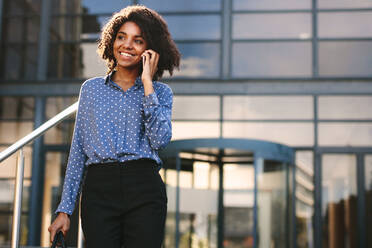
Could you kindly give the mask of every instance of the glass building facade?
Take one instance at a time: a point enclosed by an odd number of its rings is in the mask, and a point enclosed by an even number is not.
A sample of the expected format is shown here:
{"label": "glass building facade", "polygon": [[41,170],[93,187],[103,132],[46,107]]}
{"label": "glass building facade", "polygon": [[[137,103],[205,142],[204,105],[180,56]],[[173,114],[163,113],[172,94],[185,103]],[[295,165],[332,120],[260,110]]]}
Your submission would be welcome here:
{"label": "glass building facade", "polygon": [[[171,78],[167,75],[161,80],[172,88],[175,96],[172,116],[173,134],[172,143],[162,153],[164,164],[161,174],[167,186],[168,210],[164,247],[214,247],[218,248],[275,247],[321,248],[372,247],[372,44],[372,2],[368,0],[170,0],[106,0],[104,4],[97,0],[0,0],[0,152],[76,101],[81,84],[88,78],[106,74],[105,64],[96,55],[97,41],[101,29],[112,13],[130,4],[143,4],[160,12],[168,23],[170,31],[182,54],[181,69]],[[48,247],[49,243],[48,227],[54,217],[53,213],[59,201],[74,123],[73,116],[47,132],[33,143],[25,147],[26,162],[21,234],[21,245]],[[0,164],[0,247],[10,245],[16,154]],[[77,211],[75,211],[68,239],[70,245],[75,247],[77,236]]]}

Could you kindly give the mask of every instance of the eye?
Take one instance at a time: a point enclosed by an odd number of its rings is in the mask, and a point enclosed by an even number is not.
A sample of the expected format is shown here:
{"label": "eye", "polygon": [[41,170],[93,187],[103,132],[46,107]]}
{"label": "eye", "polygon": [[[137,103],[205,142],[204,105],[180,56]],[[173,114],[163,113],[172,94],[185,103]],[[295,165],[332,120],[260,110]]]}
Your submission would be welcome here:
{"label": "eye", "polygon": [[141,40],[136,40],[134,41],[138,44],[143,44],[143,41]]}

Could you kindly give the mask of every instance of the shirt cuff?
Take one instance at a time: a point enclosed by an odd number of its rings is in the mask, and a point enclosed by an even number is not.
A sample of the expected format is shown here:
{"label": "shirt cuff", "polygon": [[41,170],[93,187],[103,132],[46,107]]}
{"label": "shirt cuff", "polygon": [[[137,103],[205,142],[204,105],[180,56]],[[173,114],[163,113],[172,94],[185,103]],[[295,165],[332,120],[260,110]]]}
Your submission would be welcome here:
{"label": "shirt cuff", "polygon": [[144,107],[149,107],[159,105],[159,101],[157,96],[155,92],[152,93],[144,97],[143,101]]}

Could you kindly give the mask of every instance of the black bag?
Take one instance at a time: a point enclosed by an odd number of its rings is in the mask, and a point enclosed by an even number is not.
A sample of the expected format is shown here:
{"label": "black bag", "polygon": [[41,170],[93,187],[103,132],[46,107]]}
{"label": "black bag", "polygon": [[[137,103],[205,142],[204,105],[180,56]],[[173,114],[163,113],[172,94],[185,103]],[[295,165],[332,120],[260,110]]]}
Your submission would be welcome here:
{"label": "black bag", "polygon": [[67,248],[64,238],[62,231],[58,231],[56,234],[52,243],[51,248],[56,248],[58,243],[60,244],[62,248]]}

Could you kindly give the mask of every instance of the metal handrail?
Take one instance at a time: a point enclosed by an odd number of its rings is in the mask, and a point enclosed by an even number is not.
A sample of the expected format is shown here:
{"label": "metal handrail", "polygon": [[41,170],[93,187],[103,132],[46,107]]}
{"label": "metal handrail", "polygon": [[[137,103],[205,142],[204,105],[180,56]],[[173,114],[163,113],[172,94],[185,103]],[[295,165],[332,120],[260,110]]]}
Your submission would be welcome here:
{"label": "metal handrail", "polygon": [[[45,133],[46,131],[55,126],[64,120],[69,116],[77,111],[78,107],[78,102],[76,102],[55,116],[27,135],[0,153],[0,163],[9,157],[16,152],[21,149],[19,160],[17,164],[16,175],[15,193],[14,197],[13,210],[13,218],[12,237],[11,248],[19,248],[20,221],[22,200],[23,176],[24,172],[24,158],[22,150],[23,147]],[[77,247],[82,248],[83,246],[83,236],[81,226],[80,213],[79,216],[78,242]]]}

